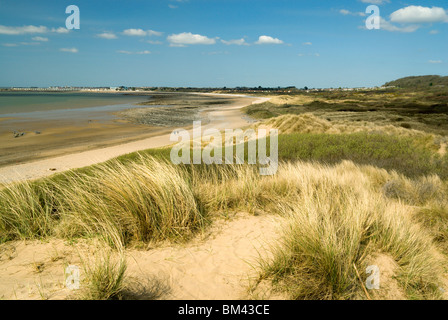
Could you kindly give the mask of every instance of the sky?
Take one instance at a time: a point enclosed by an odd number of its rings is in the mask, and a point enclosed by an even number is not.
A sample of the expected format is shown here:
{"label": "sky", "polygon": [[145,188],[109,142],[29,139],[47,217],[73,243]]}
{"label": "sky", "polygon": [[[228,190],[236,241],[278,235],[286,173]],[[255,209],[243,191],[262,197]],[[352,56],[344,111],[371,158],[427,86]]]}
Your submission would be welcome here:
{"label": "sky", "polygon": [[[397,1],[393,0],[204,0],[74,0],[70,2],[49,0],[0,0],[0,87],[23,86],[131,86],[212,87],[261,86],[265,87],[290,86],[316,88],[380,86],[386,82],[407,76],[435,74],[448,76],[448,2],[444,0]],[[380,9],[380,29],[368,30],[365,22],[373,13],[365,11],[372,3]],[[73,12],[65,13],[69,4],[79,7],[79,29],[67,30],[66,21]]]}

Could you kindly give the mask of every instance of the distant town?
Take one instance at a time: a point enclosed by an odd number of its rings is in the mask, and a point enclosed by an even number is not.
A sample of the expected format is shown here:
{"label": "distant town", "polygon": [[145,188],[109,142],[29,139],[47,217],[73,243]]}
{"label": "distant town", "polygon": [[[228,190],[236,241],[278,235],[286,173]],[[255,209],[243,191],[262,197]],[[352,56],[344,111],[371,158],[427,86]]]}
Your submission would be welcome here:
{"label": "distant town", "polygon": [[201,92],[205,93],[209,92],[232,93],[248,93],[246,94],[257,93],[294,94],[294,93],[307,92],[338,91],[375,91],[395,88],[392,86],[370,87],[346,88],[307,88],[309,87],[298,88],[294,86],[284,87],[236,87],[232,88],[222,87],[217,88],[180,87],[129,87],[125,86],[113,87],[82,87],[60,86],[52,86],[50,87],[20,87],[0,88],[0,91],[27,91],[44,92],[74,92],[78,91],[87,92],[157,92]]}

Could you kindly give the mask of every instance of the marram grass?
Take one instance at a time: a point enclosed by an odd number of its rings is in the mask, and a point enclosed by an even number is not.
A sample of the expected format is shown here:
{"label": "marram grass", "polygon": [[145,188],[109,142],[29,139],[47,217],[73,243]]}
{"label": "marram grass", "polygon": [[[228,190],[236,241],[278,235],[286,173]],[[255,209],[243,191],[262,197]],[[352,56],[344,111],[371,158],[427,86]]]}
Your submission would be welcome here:
{"label": "marram grass", "polygon": [[[262,177],[256,167],[245,165],[215,166],[175,166],[164,160],[141,156],[125,164],[120,161],[110,161],[91,170],[66,173],[63,177],[9,185],[0,190],[0,233],[2,241],[18,239],[43,239],[53,237],[69,239],[79,237],[100,238],[112,247],[120,251],[136,242],[185,241],[204,229],[217,212],[262,212],[282,215],[286,221],[279,243],[272,244],[273,259],[266,258],[260,262],[260,279],[269,280],[274,288],[294,299],[364,299],[362,287],[357,279],[354,265],[363,274],[365,259],[378,253],[389,255],[398,266],[395,278],[401,290],[410,298],[425,299],[440,298],[439,286],[445,276],[441,264],[445,257],[442,253],[448,234],[446,227],[446,183],[435,175],[410,179],[400,174],[371,166],[359,166],[347,161],[334,165],[298,162],[282,163],[276,176]],[[125,271],[125,264],[106,261],[99,270],[90,269],[92,287],[88,298],[113,298],[118,296]],[[109,292],[104,296],[100,296],[100,291]]]}

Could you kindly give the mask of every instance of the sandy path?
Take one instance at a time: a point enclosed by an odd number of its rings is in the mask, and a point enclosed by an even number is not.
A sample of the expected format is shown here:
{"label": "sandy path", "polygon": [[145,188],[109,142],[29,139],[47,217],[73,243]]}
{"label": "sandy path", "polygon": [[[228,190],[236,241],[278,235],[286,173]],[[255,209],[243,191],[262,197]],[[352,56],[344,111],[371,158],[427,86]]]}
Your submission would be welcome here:
{"label": "sandy path", "polygon": [[[169,291],[160,299],[205,299],[209,300],[218,299],[230,300],[247,298],[247,287],[249,279],[255,276],[258,256],[268,256],[269,248],[279,236],[278,232],[282,221],[279,217],[267,215],[251,216],[241,214],[238,218],[226,222],[218,221],[212,226],[205,239],[200,237],[184,245],[172,245],[147,251],[127,251],[128,276],[142,284],[150,283],[151,279],[158,280],[167,285]],[[80,251],[84,254],[90,250],[85,243],[79,243],[74,246],[69,246],[59,239],[45,243],[37,241],[23,242],[16,242],[0,245],[0,299],[63,299],[73,293],[64,286],[64,267],[69,264],[78,266],[83,270],[79,256]]]}
{"label": "sandy path", "polygon": [[[142,150],[161,147],[171,145],[169,133],[164,135],[153,137],[129,143],[98,149],[51,158],[28,163],[4,167],[0,169],[0,183],[4,184],[12,182],[34,179],[49,176],[55,173],[83,167],[106,161],[118,156]],[[231,129],[242,128],[248,125],[248,121],[244,119],[240,109],[248,104],[226,107],[222,107],[218,109],[211,109],[208,113],[210,123],[203,128]],[[269,98],[254,98],[251,104],[262,103],[269,100]],[[209,94],[207,95],[220,96],[220,94]],[[240,97],[238,94],[234,96]],[[52,171],[49,169],[57,169]]]}

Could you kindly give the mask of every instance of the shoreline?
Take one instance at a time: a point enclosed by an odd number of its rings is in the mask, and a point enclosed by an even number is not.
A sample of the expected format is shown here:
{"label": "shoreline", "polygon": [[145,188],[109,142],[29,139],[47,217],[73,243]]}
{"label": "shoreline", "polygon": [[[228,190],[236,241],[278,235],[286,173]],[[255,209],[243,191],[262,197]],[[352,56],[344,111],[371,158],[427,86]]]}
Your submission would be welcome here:
{"label": "shoreline", "polygon": [[[152,96],[142,93],[133,95],[122,93],[96,92],[85,92],[78,91],[74,92],[0,92],[0,118],[12,119],[13,118],[28,118],[43,112],[50,114],[54,112],[58,113],[68,111],[86,110],[91,109],[107,107],[113,107],[121,105],[134,105],[145,101]],[[36,100],[33,97],[41,98]]]}
{"label": "shoreline", "polygon": [[[64,155],[49,157],[39,160],[0,167],[0,183],[5,184],[27,180],[32,180],[45,177],[73,169],[81,168],[103,162],[122,155],[153,148],[165,147],[174,143],[170,141],[170,132],[176,128],[163,127],[153,132],[153,136],[138,140],[90,150],[78,152],[68,153]],[[203,111],[209,120],[208,124],[203,126],[204,128],[229,129],[243,128],[251,124],[240,110],[241,109],[251,104],[263,103],[271,98],[265,98],[236,95],[225,95],[229,97],[240,98],[221,107],[212,107]],[[198,94],[213,97],[222,96],[222,94]]]}

